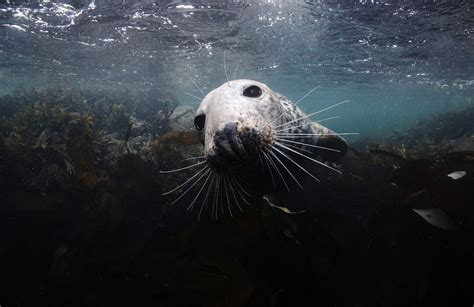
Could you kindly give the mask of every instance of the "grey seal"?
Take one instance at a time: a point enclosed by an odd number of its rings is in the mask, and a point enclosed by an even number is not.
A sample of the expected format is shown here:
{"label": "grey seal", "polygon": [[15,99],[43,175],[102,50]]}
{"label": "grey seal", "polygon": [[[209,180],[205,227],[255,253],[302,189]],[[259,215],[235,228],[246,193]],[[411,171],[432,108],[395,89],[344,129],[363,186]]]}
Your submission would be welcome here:
{"label": "grey seal", "polygon": [[[196,191],[186,209],[192,211],[196,204],[200,207],[198,221],[204,209],[211,205],[212,215],[216,219],[227,210],[232,217],[232,208],[237,207],[242,211],[242,206],[266,199],[266,195],[275,195],[281,191],[282,184],[288,192],[295,183],[303,189],[302,175],[321,181],[319,176],[331,171],[341,173],[333,164],[347,153],[347,143],[340,135],[310,119],[312,115],[319,113],[343,103],[339,103],[319,111],[307,115],[294,103],[286,97],[274,91],[264,83],[252,80],[233,80],[223,84],[206,95],[195,113],[194,124],[204,148],[204,155],[185,159],[190,160],[199,159],[197,163],[174,170],[161,172],[168,173],[201,167],[185,181],[164,195],[183,189],[181,195],[170,204],[176,203],[191,191]],[[319,166],[317,175],[314,165]]]}
{"label": "grey seal", "polygon": [[232,172],[249,165],[254,166],[262,154],[271,156],[275,154],[280,155],[280,159],[286,157],[282,153],[294,155],[298,148],[302,149],[304,154],[310,152],[316,155],[323,161],[336,161],[346,154],[347,144],[345,140],[333,131],[313,121],[291,101],[286,97],[270,89],[266,84],[252,80],[234,80],[225,83],[210,92],[205,96],[196,112],[194,123],[204,147],[204,153],[208,164],[216,172]]}

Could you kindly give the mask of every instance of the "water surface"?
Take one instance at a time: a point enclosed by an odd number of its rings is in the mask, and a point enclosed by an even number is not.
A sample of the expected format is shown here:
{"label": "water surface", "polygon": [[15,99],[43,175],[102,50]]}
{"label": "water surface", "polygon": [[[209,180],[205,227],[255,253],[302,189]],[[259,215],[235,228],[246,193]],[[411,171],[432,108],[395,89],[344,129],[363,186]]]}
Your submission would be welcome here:
{"label": "water surface", "polygon": [[107,1],[103,0],[65,1],[7,1],[0,5],[0,92],[5,93],[19,86],[26,87],[56,84],[94,88],[142,90],[154,89],[177,96],[181,104],[193,105],[199,102],[183,92],[201,96],[188,77],[194,79],[206,92],[225,82],[223,55],[226,51],[226,67],[229,78],[247,78],[259,80],[296,101],[315,85],[321,87],[301,104],[306,112],[310,112],[349,98],[351,102],[323,116],[339,115],[343,117],[328,124],[338,132],[359,132],[365,137],[382,136],[413,125],[417,119],[464,108],[472,104],[474,85],[474,4],[469,1],[302,1],[291,0],[245,1]]}

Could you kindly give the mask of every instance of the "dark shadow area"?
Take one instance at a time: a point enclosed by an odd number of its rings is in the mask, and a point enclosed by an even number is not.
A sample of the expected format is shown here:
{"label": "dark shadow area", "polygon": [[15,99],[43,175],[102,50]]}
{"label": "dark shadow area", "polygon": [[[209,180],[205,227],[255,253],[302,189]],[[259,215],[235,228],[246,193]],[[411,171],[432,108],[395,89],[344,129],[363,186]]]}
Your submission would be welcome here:
{"label": "dark shadow area", "polygon": [[180,172],[175,175],[160,174],[159,170],[177,168],[186,157],[203,155],[195,133],[170,128],[187,114],[176,114],[176,100],[153,93],[138,96],[69,89],[44,90],[22,90],[0,98],[0,303],[1,307],[20,306],[395,306],[472,306],[474,302],[474,121],[473,110],[439,116],[380,144],[363,141],[353,144],[342,164],[343,176],[330,176],[320,184],[308,181],[308,188],[279,195],[278,203],[301,213],[293,214],[269,205],[266,200],[255,196],[243,212],[213,220],[208,215],[197,224],[195,211],[187,214],[186,207],[195,195],[191,193],[175,205],[169,205],[176,197],[161,195],[184,182],[193,172]]}

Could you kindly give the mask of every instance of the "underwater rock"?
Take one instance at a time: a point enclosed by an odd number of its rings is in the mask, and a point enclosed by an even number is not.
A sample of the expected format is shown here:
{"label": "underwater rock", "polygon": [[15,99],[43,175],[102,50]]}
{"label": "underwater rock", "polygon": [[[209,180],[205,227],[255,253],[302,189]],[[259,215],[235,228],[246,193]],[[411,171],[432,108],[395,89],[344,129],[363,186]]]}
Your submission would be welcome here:
{"label": "underwater rock", "polygon": [[397,133],[387,140],[387,146],[391,147],[392,151],[404,152],[419,157],[432,157],[436,155],[442,155],[454,151],[465,151],[474,150],[474,107],[470,107],[458,112],[453,112],[435,116],[432,118],[421,121],[414,127],[403,132]]}

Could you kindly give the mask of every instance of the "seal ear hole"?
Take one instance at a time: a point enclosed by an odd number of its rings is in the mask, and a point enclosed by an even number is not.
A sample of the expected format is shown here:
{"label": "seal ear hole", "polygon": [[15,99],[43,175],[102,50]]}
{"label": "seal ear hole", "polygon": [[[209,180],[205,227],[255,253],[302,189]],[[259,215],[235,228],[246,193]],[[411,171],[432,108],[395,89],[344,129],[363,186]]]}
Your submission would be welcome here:
{"label": "seal ear hole", "polygon": [[204,128],[206,117],[204,114],[199,114],[201,115],[197,115],[194,120],[194,124],[197,130],[200,131]]}
{"label": "seal ear hole", "polygon": [[253,85],[246,88],[243,93],[244,96],[252,98],[257,98],[261,96],[262,95],[262,91],[260,87]]}

